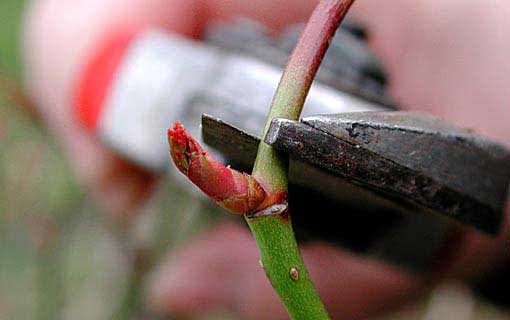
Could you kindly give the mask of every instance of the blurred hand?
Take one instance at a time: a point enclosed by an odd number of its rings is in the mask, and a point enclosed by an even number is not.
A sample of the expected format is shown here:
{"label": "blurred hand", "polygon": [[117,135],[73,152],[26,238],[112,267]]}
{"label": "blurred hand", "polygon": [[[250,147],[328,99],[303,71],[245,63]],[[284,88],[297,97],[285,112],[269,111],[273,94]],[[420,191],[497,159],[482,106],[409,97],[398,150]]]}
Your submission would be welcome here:
{"label": "blurred hand", "polygon": [[[225,19],[238,15],[250,16],[277,30],[289,23],[306,20],[316,1],[304,0],[289,1],[281,0],[224,0],[75,0],[42,0],[33,2],[27,17],[25,40],[27,83],[33,97],[41,107],[48,123],[66,149],[79,177],[112,212],[128,212],[140,202],[149,191],[153,178],[114,156],[78,125],[71,112],[71,96],[77,75],[97,41],[111,28],[133,23],[159,26],[192,37],[198,37],[203,26],[210,20]],[[510,26],[510,3],[497,0],[396,0],[378,1],[358,0],[351,15],[369,28],[371,46],[390,75],[391,93],[401,107],[429,112],[497,139],[509,141],[510,99],[510,63],[508,59]],[[285,313],[259,267],[257,250],[247,230],[237,226],[226,225],[205,235],[172,255],[155,280],[150,301],[160,311],[188,315],[224,308],[250,319],[285,319]],[[310,268],[312,277],[334,318],[359,318],[398,304],[425,285],[423,281],[370,259],[355,256],[325,245],[314,244],[303,248],[303,255]],[[504,248],[509,245],[508,238],[492,239],[467,231],[455,252],[444,264],[443,276],[464,276],[483,272],[508,255]]]}

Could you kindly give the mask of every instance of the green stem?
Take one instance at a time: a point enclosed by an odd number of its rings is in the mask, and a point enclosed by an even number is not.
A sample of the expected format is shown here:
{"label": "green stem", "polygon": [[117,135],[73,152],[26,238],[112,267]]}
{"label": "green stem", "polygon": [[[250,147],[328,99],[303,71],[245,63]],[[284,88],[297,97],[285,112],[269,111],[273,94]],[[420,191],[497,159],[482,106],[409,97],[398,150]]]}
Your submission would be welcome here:
{"label": "green stem", "polygon": [[[279,194],[284,196],[274,197],[279,201],[261,215],[255,214],[246,218],[260,249],[261,261],[264,269],[272,285],[277,292],[293,320],[308,319],[330,319],[310,279],[306,268],[302,260],[295,238],[288,210],[286,204],[286,197],[288,186],[287,176],[288,172],[287,158],[265,143],[262,138],[259,148],[252,175],[268,189],[269,193],[275,195]],[[328,47],[329,43],[335,32],[354,0],[323,0],[318,5],[312,15],[288,63],[275,94],[263,133],[263,138],[267,133],[272,119],[277,117],[295,120],[299,118],[305,100],[313,80]]]}
{"label": "green stem", "polygon": [[261,218],[253,219],[247,219],[249,226],[260,249],[260,260],[268,278],[279,296],[291,318],[295,320],[315,319],[320,320],[325,319],[329,319],[327,312],[314,287],[300,254],[295,238],[290,220],[283,219],[278,214]]}

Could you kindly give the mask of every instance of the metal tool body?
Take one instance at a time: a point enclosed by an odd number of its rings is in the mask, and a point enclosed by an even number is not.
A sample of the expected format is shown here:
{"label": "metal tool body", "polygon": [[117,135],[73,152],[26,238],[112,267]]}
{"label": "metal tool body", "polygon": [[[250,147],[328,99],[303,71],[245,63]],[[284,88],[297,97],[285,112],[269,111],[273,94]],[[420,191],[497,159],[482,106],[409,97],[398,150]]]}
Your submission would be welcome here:
{"label": "metal tool body", "polygon": [[[265,142],[290,155],[290,197],[295,199],[295,224],[310,233],[312,224],[321,238],[335,241],[352,248],[374,253],[386,259],[415,269],[424,268],[441,248],[453,229],[462,225],[453,221],[493,234],[498,234],[502,222],[510,177],[510,152],[502,146],[464,130],[456,128],[432,117],[406,112],[365,112],[305,117],[300,121],[274,119]],[[219,120],[204,116],[202,129],[204,141],[219,150],[240,167],[250,168],[255,157],[258,139]],[[336,234],[344,234],[344,239],[335,239]]]}
{"label": "metal tool body", "polygon": [[358,113],[308,117],[298,123],[280,119],[275,120],[265,141],[295,157],[336,174],[396,200],[444,214],[474,227],[490,233],[497,233],[501,223],[508,188],[510,172],[510,153],[501,146],[471,133],[458,129],[432,117],[405,112],[364,112]]}

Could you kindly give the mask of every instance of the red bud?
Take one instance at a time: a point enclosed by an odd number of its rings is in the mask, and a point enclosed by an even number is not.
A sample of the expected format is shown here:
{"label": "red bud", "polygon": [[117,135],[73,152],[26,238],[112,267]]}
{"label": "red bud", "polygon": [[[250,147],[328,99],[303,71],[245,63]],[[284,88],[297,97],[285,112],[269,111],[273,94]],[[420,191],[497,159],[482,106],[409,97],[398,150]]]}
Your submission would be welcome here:
{"label": "red bud", "polygon": [[242,173],[225,166],[215,159],[204,150],[195,139],[188,134],[180,123],[176,122],[173,128],[168,130],[168,139],[170,147],[170,155],[178,169],[185,175],[198,187],[221,206],[234,213],[245,214],[256,211],[266,198],[266,193],[257,180],[250,175]]}

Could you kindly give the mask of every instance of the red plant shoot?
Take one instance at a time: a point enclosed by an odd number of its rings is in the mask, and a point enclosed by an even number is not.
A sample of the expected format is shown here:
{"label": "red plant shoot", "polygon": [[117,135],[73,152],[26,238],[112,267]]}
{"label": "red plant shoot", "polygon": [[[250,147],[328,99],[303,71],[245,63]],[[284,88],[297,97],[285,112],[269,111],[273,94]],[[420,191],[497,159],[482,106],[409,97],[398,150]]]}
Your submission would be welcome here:
{"label": "red plant shoot", "polygon": [[189,178],[192,182],[206,194],[224,208],[233,213],[241,214],[245,214],[257,211],[266,198],[266,193],[257,180],[248,174],[240,172],[225,166],[206,152],[194,138],[189,135],[180,123],[176,122],[172,128],[168,130],[168,139],[170,147],[170,155],[179,171]]}

